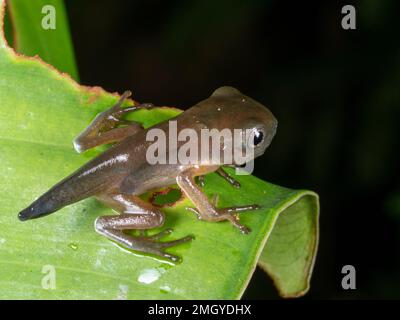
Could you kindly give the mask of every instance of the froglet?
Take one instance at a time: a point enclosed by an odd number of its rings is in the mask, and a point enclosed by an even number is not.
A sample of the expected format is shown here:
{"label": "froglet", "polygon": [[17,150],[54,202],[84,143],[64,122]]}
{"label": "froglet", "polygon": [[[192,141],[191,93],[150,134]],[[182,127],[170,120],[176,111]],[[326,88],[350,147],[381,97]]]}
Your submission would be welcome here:
{"label": "froglet", "polygon": [[[161,227],[165,220],[164,213],[158,208],[140,198],[141,194],[154,189],[169,186],[176,183],[196,207],[190,209],[202,220],[213,222],[228,220],[245,234],[251,231],[239,222],[238,212],[259,209],[256,204],[225,208],[217,208],[216,201],[210,201],[195,181],[195,177],[200,177],[215,171],[234,186],[239,187],[239,183],[222,169],[222,165],[239,166],[244,163],[226,163],[225,158],[218,163],[200,159],[198,163],[181,163],[178,158],[177,163],[149,164],[145,153],[153,142],[146,139],[148,131],[155,128],[163,130],[168,135],[168,126],[170,121],[174,120],[178,129],[191,128],[200,135],[200,131],[205,128],[222,130],[227,128],[232,129],[252,130],[253,134],[249,140],[244,140],[242,144],[249,144],[253,151],[252,158],[262,155],[271,142],[277,127],[277,121],[271,112],[264,106],[233,88],[225,86],[215,90],[211,96],[195,105],[174,118],[146,129],[136,122],[129,122],[123,119],[124,114],[141,108],[150,109],[155,107],[150,104],[145,104],[122,107],[123,101],[131,95],[127,90],[117,103],[109,109],[97,115],[88,128],[74,140],[75,149],[79,152],[104,144],[114,143],[111,147],[54,186],[17,215],[21,221],[42,217],[88,197],[94,197],[120,214],[116,215],[99,216],[95,221],[95,231],[125,247],[134,251],[150,254],[174,261],[181,260],[178,256],[167,253],[167,248],[193,240],[192,236],[170,241],[158,241],[165,235],[171,233],[171,228],[154,235],[146,235],[145,230]],[[174,151],[170,148],[167,152],[179,151],[185,142],[178,141]],[[139,235],[126,234],[125,230],[139,230]],[[241,149],[244,145],[234,146]],[[221,151],[225,147],[221,143]]]}

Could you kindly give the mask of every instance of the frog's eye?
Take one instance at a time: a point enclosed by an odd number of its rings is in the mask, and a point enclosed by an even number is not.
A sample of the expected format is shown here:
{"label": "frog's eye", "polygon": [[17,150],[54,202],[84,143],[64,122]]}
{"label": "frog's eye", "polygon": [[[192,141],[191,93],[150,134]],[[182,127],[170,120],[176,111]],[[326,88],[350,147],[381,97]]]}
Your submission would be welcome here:
{"label": "frog's eye", "polygon": [[249,134],[248,142],[248,146],[253,148],[256,147],[261,144],[264,140],[265,135],[263,129],[259,128],[255,128],[253,129],[252,130],[250,136]]}
{"label": "frog's eye", "polygon": [[256,146],[262,142],[263,140],[264,135],[262,131],[256,131],[254,134],[253,142],[254,146]]}

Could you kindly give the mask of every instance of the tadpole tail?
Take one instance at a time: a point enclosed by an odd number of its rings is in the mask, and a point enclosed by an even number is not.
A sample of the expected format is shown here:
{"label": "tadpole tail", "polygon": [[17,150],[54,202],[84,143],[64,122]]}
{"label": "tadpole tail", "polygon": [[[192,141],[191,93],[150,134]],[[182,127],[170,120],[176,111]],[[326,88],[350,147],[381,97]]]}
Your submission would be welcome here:
{"label": "tadpole tail", "polygon": [[19,220],[23,221],[37,218],[45,216],[50,214],[60,209],[69,204],[74,203],[82,199],[86,196],[83,192],[79,195],[79,191],[84,191],[80,188],[76,189],[76,179],[74,174],[58,183],[46,192],[25,209],[19,212],[18,216]]}
{"label": "tadpole tail", "polygon": [[19,213],[18,216],[19,220],[24,221],[41,217],[51,214],[66,206],[77,202],[90,196],[94,195],[105,179],[99,179],[93,176],[89,175],[86,177],[82,177],[85,167],[78,169],[78,170],[55,185],[49,190],[42,195],[30,205]]}

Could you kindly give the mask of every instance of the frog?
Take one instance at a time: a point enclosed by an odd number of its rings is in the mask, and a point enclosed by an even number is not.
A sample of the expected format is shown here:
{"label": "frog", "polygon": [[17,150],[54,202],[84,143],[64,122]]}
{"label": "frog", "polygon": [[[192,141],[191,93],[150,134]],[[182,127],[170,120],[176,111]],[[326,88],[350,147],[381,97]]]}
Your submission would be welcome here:
{"label": "frog", "polygon": [[[268,108],[232,87],[224,86],[214,91],[210,96],[172,118],[145,129],[139,122],[125,120],[125,115],[143,109],[150,110],[157,107],[148,103],[124,106],[124,102],[130,97],[131,91],[125,91],[115,105],[97,115],[85,130],[74,139],[73,144],[77,152],[81,153],[102,145],[111,145],[108,149],[91,160],[52,187],[26,208],[18,213],[19,221],[25,221],[43,217],[87,198],[93,197],[118,213],[97,217],[94,222],[95,231],[125,248],[141,254],[146,254],[178,263],[182,258],[168,252],[168,248],[192,241],[194,236],[190,235],[174,240],[162,241],[162,238],[172,233],[172,228],[168,228],[155,234],[148,235],[147,231],[163,226],[166,218],[162,209],[144,200],[140,196],[152,190],[177,184],[185,196],[193,203],[194,207],[187,208],[201,220],[209,222],[229,221],[244,234],[248,234],[251,230],[240,222],[239,213],[261,209],[258,204],[248,204],[225,208],[218,208],[218,196],[210,200],[202,190],[205,175],[215,172],[236,188],[240,188],[240,183],[230,174],[223,170],[225,166],[242,167],[248,162],[264,154],[276,133],[278,121]],[[242,163],[233,162],[201,160],[195,163],[181,163],[178,158],[177,163],[149,164],[146,154],[153,142],[148,139],[149,130],[158,129],[168,134],[168,125],[174,120],[178,129],[189,128],[200,134],[202,129],[245,129],[251,132],[250,138],[244,139],[238,148],[251,147],[250,158],[243,158]],[[175,147],[175,151],[182,147],[183,142],[178,142]]]}

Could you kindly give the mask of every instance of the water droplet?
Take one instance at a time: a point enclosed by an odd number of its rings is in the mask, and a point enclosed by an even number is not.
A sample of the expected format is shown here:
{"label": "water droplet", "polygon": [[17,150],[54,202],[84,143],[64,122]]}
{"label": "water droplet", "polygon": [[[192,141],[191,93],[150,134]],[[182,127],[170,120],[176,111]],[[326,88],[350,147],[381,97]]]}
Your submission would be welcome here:
{"label": "water droplet", "polygon": [[138,280],[139,282],[147,284],[150,284],[158,280],[161,275],[161,272],[156,269],[146,269],[139,275]]}
{"label": "water droplet", "polygon": [[96,258],[95,265],[96,269],[97,268],[101,267],[102,263],[100,259],[98,258]]}
{"label": "water droplet", "polygon": [[74,243],[70,243],[69,246],[71,249],[76,250],[78,249],[78,244]]}
{"label": "water droplet", "polygon": [[170,292],[171,290],[172,289],[168,286],[167,285],[160,287],[160,293],[166,294]]}

